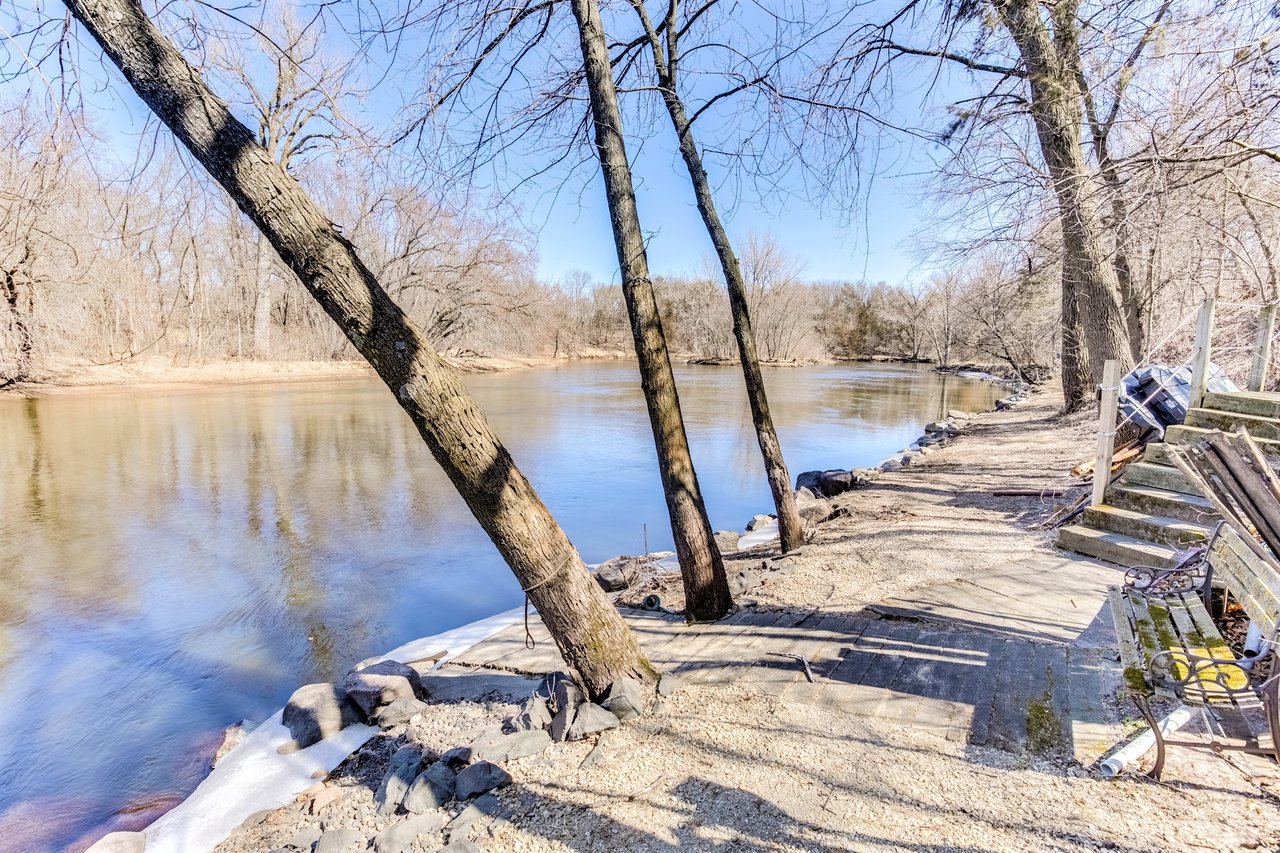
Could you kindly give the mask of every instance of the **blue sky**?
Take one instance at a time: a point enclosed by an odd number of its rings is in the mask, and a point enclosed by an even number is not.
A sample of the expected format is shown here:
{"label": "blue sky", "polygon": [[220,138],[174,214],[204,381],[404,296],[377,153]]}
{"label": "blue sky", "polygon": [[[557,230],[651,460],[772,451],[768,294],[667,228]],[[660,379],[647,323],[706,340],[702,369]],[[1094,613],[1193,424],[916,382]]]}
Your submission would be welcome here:
{"label": "blue sky", "polygon": [[[923,274],[911,252],[911,237],[921,220],[913,176],[889,173],[874,180],[864,206],[843,222],[837,211],[821,210],[797,194],[780,201],[780,210],[763,210],[745,203],[737,206],[728,222],[731,237],[740,241],[749,231],[772,233],[789,252],[805,261],[804,277],[816,280],[865,280],[896,285]],[[633,156],[641,222],[649,236],[649,262],[654,274],[679,275],[696,271],[711,253],[710,242],[699,216],[682,162],[670,151],[656,144]],[[539,277],[553,280],[574,269],[586,270],[598,281],[617,281],[617,265],[602,185],[597,175],[586,190],[538,210],[537,198],[530,218],[541,224],[539,239]],[[732,201],[722,188],[717,201],[726,208]]]}
{"label": "blue sky", "polygon": [[[931,271],[912,254],[913,237],[923,221],[915,175],[928,170],[930,150],[919,140],[902,139],[882,144],[875,177],[853,212],[807,198],[797,185],[789,192],[769,192],[763,201],[747,188],[740,199],[732,180],[718,184],[717,163],[709,157],[707,167],[717,191],[717,203],[735,241],[741,242],[750,231],[772,234],[788,253],[804,262],[803,277],[813,280],[865,280],[895,285],[925,277]],[[524,223],[535,231],[539,261],[537,275],[544,280],[558,280],[571,271],[583,270],[598,282],[618,282],[617,264],[597,163],[588,158],[568,177],[559,193],[553,191],[565,177],[558,174],[550,184],[524,189],[513,200],[522,211]],[[688,180],[664,117],[629,137],[642,224],[648,237],[650,267],[655,274],[680,275],[700,271],[711,256],[709,241],[693,201]],[[82,36],[84,93],[106,126],[109,143],[125,156],[134,149],[149,114],[113,69],[99,65],[96,46]],[[387,119],[396,112],[391,96],[374,93],[367,105]],[[501,191],[520,181],[518,174],[501,174],[491,177],[493,190]],[[929,108],[924,101],[905,105],[914,112]],[[513,173],[524,164],[514,161]]]}

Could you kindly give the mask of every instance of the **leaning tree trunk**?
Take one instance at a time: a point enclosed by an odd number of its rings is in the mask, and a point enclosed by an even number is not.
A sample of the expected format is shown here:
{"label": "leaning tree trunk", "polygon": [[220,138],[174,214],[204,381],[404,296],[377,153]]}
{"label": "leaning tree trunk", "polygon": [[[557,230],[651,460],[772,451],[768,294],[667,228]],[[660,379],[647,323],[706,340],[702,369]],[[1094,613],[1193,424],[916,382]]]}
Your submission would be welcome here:
{"label": "leaning tree trunk", "polygon": [[1092,176],[1087,169],[1081,139],[1080,92],[1071,64],[1060,55],[1040,14],[1038,0],[994,0],[998,13],[1018,48],[1027,74],[1031,98],[1030,108],[1042,152],[1057,199],[1063,244],[1064,286],[1074,293],[1088,347],[1090,371],[1094,382],[1100,381],[1103,363],[1111,358],[1118,361],[1124,374],[1134,363],[1124,312],[1119,300],[1119,283],[1110,256],[1106,230],[1095,201]]}
{"label": "leaning tree trunk", "polygon": [[[664,57],[659,35],[652,25],[642,0],[632,0],[632,4],[641,20],[651,47],[663,100],[679,141],[680,151],[695,192],[697,206],[715,248],[725,280],[730,303],[734,332],[741,361],[752,418],[778,518],[781,549],[784,553],[804,545],[804,528],[771,415],[759,361],[741,269],[716,207],[702,159],[692,133],[691,124],[676,88],[674,48]],[[674,4],[671,8],[671,18],[675,12]]]}
{"label": "leaning tree trunk", "polygon": [[633,635],[585,568],[579,556],[496,436],[458,377],[443,362],[359,258],[354,249],[290,175],[262,148],[144,13],[137,0],[66,0],[66,5],[121,70],[131,86],[232,197],[393,392],[433,454],[512,569],[538,611],[566,661],[578,670],[591,693],[597,696],[619,676],[653,677],[653,669],[641,654]]}
{"label": "leaning tree trunk", "polygon": [[733,606],[722,559],[712,534],[690,454],[670,361],[649,271],[628,160],[621,130],[621,120],[599,10],[595,0],[572,0],[572,10],[577,21],[594,122],[595,141],[601,166],[626,301],[671,524],[686,595],[686,617],[691,621],[719,619]]}

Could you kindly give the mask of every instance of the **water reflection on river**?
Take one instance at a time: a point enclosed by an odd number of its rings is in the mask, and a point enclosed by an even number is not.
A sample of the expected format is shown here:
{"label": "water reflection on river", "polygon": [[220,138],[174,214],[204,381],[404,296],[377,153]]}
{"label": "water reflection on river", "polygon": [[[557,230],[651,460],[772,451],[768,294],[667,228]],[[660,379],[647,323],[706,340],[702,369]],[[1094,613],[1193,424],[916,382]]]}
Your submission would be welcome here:
{"label": "water reflection on river", "polygon": [[[384,387],[358,380],[173,391],[93,393],[0,403],[0,849],[59,849],[124,807],[194,788],[207,766],[212,734],[236,719],[265,717],[298,683],[338,678],[352,662],[415,637],[442,631],[518,604],[518,587]],[[669,547],[670,535],[634,364],[591,364],[468,377],[468,384],[517,460],[588,561],[642,549],[642,524],[653,549]],[[923,424],[949,409],[987,409],[996,393],[988,384],[905,367],[859,365],[771,370],[767,375],[773,410],[791,471],[873,464],[913,440]],[[687,425],[709,511],[716,529],[736,529],[771,505],[736,368],[690,367],[678,372]],[[33,824],[44,835],[24,838]]]}

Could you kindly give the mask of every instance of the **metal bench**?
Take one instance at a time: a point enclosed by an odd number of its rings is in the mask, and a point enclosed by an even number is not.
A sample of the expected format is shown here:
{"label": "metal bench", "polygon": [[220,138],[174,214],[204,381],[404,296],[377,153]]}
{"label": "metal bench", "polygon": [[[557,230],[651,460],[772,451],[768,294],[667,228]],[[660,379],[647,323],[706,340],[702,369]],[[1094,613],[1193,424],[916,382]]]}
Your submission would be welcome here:
{"label": "metal bench", "polygon": [[[1150,777],[1160,778],[1167,744],[1220,751],[1237,750],[1268,756],[1280,763],[1280,668],[1275,661],[1280,617],[1280,571],[1258,555],[1229,524],[1218,527],[1202,552],[1167,571],[1136,567],[1127,572],[1124,585],[1110,588],[1109,598],[1127,687],[1140,714],[1151,727],[1158,753]],[[1173,697],[1212,714],[1234,743],[1212,736],[1209,742],[1166,739],[1149,703],[1152,696]],[[1223,588],[1242,606],[1252,623],[1244,657],[1236,658],[1223,639],[1208,611],[1214,588]],[[1277,672],[1264,679],[1254,672],[1269,655]],[[1259,716],[1265,728],[1253,725]]]}

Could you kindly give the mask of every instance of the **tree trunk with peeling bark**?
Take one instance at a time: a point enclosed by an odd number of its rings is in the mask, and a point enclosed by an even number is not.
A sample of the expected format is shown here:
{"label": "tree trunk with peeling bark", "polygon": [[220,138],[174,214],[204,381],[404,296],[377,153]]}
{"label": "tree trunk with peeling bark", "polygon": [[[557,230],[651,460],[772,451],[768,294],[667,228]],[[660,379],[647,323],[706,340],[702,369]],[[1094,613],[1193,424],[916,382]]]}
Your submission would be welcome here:
{"label": "tree trunk with peeling bark", "polygon": [[733,605],[723,564],[706,512],[691,458],[666,343],[650,275],[623,136],[621,120],[601,18],[595,0],[572,0],[572,11],[577,22],[594,124],[595,143],[600,162],[627,306],[670,519],[686,595],[686,618],[693,622],[722,618]]}
{"label": "tree trunk with peeling bark", "polygon": [[640,651],[632,633],[586,569],[579,556],[494,433],[458,377],[432,349],[317,205],[239,122],[145,14],[137,0],[66,0],[67,9],[86,27],[142,99],[233,198],[397,397],[433,454],[512,569],[549,630],[566,662],[578,670],[592,696],[598,696],[618,677],[652,678],[654,671]]}

